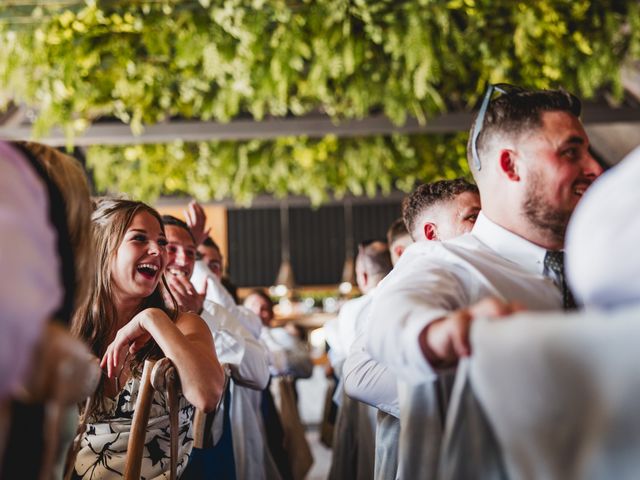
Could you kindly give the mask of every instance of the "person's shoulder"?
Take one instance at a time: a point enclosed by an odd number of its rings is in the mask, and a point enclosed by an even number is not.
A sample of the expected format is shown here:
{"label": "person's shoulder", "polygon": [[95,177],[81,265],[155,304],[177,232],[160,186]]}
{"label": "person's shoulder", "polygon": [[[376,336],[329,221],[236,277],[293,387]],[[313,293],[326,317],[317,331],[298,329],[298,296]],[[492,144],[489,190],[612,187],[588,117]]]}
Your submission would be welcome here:
{"label": "person's shoulder", "polygon": [[442,248],[447,251],[452,252],[457,252],[467,250],[476,250],[484,247],[483,245],[474,234],[470,232],[459,236],[452,239],[440,242]]}
{"label": "person's shoulder", "polygon": [[421,241],[411,244],[403,253],[393,270],[404,270],[421,269],[429,265],[438,266],[444,264],[456,263],[459,259],[467,257],[467,253],[478,249],[480,246],[479,242],[469,233],[448,241]]}
{"label": "person's shoulder", "polygon": [[347,310],[356,309],[360,309],[362,306],[370,301],[370,295],[362,295],[348,300],[342,305],[341,310],[345,309]]}
{"label": "person's shoulder", "polygon": [[203,327],[208,329],[206,322],[202,317],[202,316],[194,312],[181,311],[177,314],[175,322],[177,324],[184,324],[188,323],[194,325],[202,325]]}

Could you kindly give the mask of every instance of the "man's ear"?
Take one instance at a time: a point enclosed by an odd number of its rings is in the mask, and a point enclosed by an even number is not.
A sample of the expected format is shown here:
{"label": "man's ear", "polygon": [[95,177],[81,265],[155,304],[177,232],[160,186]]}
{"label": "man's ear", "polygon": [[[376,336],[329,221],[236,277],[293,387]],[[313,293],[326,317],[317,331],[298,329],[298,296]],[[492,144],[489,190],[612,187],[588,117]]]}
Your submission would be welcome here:
{"label": "man's ear", "polygon": [[515,152],[512,150],[505,149],[500,151],[499,165],[500,171],[506,175],[509,180],[514,181],[519,181],[520,177],[518,173],[518,169]]}
{"label": "man's ear", "polygon": [[438,240],[437,228],[436,228],[435,224],[428,222],[424,224],[424,235],[426,239],[427,240],[431,241],[432,240]]}
{"label": "man's ear", "polygon": [[398,258],[403,254],[405,247],[404,245],[396,245],[393,247],[393,251],[394,253]]}

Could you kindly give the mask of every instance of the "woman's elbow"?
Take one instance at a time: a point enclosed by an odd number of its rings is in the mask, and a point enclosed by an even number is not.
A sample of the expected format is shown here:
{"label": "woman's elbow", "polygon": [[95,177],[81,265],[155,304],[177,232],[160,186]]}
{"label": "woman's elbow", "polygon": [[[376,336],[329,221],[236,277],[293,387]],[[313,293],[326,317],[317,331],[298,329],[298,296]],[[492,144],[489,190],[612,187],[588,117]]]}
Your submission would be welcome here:
{"label": "woman's elbow", "polygon": [[185,396],[194,407],[207,413],[215,411],[223,394],[224,382],[224,371],[220,365],[215,372],[208,376],[207,380],[192,388],[190,392],[185,392]]}

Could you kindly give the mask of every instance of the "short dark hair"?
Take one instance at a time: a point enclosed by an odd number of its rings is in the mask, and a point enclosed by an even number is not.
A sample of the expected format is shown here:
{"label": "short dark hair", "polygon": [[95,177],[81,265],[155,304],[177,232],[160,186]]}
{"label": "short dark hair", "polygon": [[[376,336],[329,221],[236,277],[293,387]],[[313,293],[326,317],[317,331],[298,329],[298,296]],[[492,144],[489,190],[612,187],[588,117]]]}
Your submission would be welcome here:
{"label": "short dark hair", "polygon": [[402,237],[409,234],[402,216],[393,221],[387,231],[386,236],[389,247],[397,240]]}
{"label": "short dark hair", "polygon": [[[480,156],[490,138],[499,133],[513,135],[518,135],[524,132],[538,128],[542,125],[541,114],[548,111],[564,111],[579,118],[582,106],[580,100],[574,95],[564,90],[530,90],[518,88],[501,95],[489,103],[476,143],[477,151]],[[475,121],[473,121],[467,146],[467,159],[473,173],[475,172],[471,145]]]}
{"label": "short dark hair", "polygon": [[408,196],[403,200],[402,207],[402,214],[406,228],[413,237],[412,233],[415,228],[418,217],[427,209],[438,203],[451,200],[463,193],[467,192],[479,194],[478,187],[462,178],[458,178],[453,180],[442,180],[430,183],[423,184],[418,187]]}
{"label": "short dark hair", "polygon": [[202,245],[214,248],[220,252],[221,251],[219,247],[215,242],[210,236],[207,236],[202,243]]}
{"label": "short dark hair", "polygon": [[358,252],[356,259],[356,263],[362,266],[368,275],[381,275],[385,276],[390,272],[393,267],[388,246],[385,241],[375,241],[364,245],[359,243]]}
{"label": "short dark hair", "polygon": [[192,232],[188,225],[182,220],[174,216],[170,215],[162,215],[162,221],[165,226],[176,226],[182,228],[188,232],[195,245],[196,242]]}

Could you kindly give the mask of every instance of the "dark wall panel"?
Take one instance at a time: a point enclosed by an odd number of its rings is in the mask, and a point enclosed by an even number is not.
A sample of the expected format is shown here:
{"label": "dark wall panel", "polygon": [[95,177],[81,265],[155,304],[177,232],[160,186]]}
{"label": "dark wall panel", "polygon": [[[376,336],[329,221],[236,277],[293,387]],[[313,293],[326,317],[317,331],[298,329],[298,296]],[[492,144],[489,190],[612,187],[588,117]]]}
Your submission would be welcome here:
{"label": "dark wall panel", "polygon": [[[344,206],[324,206],[315,210],[308,207],[290,207],[289,212],[289,226],[290,258],[297,285],[319,285],[338,284],[341,278],[345,255],[346,234]],[[228,214],[229,269],[232,281],[240,287],[253,286],[269,286],[275,282],[281,258],[280,210],[276,208],[256,209],[229,209]],[[400,201],[387,203],[355,204],[352,208],[352,224],[354,256],[359,242],[372,239],[384,239],[389,225],[400,216]]]}
{"label": "dark wall panel", "polygon": [[345,242],[344,209],[340,206],[331,206],[312,210],[307,207],[290,208],[289,212],[291,260],[296,282],[301,285],[313,285],[334,284],[340,282],[345,255]]}
{"label": "dark wall panel", "polygon": [[354,246],[357,251],[357,244],[363,241],[375,239],[386,240],[386,234],[387,230],[393,221],[401,216],[401,207],[400,202],[395,202],[391,203],[365,204],[353,205],[353,224]]}
{"label": "dark wall panel", "polygon": [[273,284],[277,275],[281,257],[280,215],[279,209],[239,209],[228,211],[229,272],[232,280],[236,285],[241,287]]}

